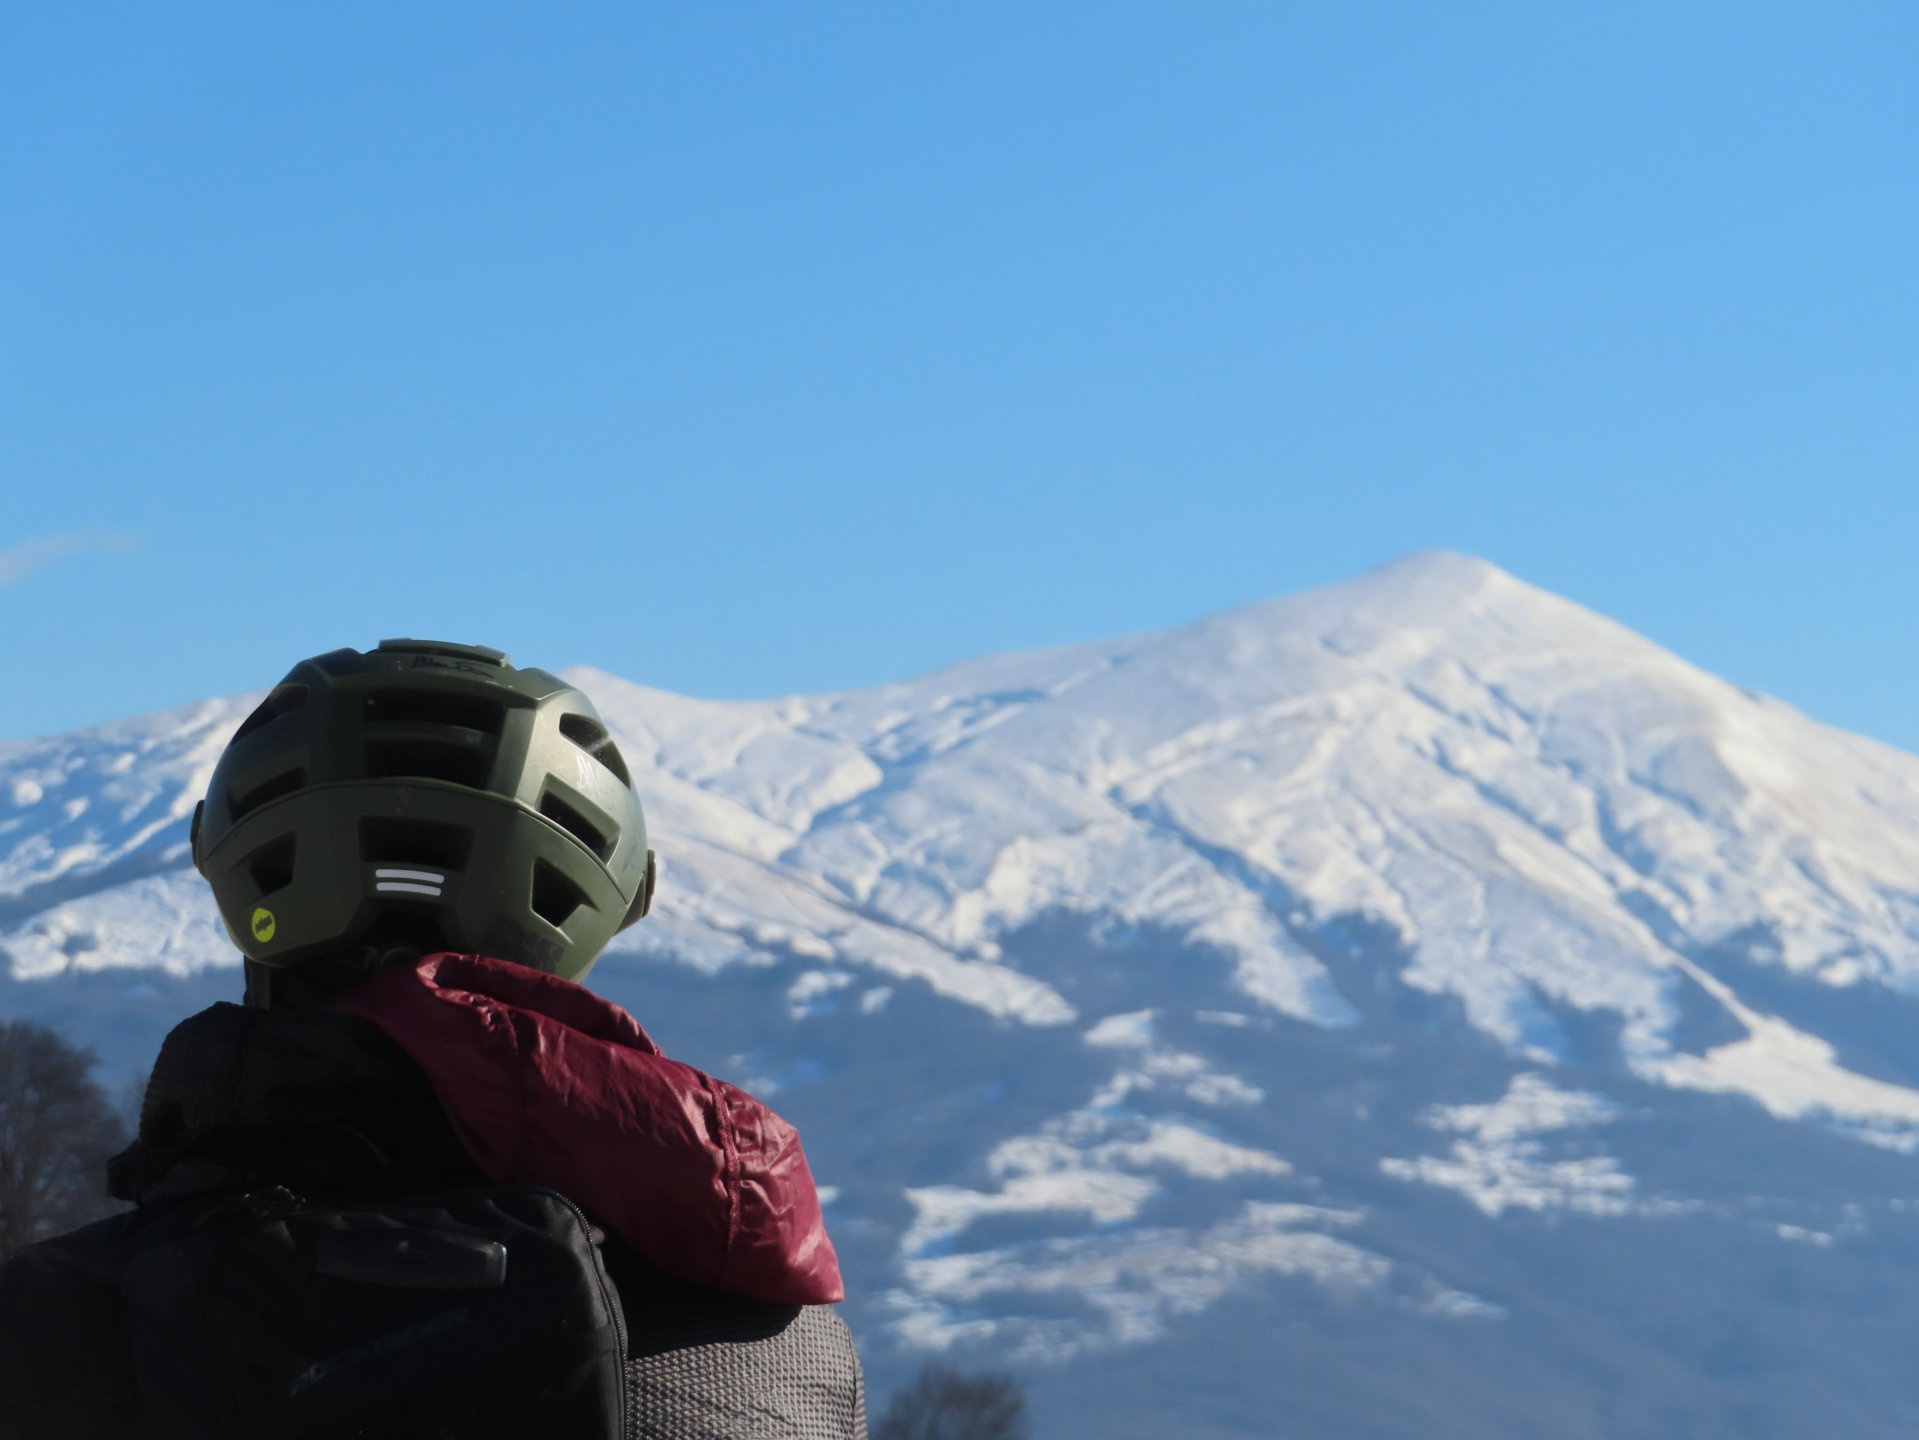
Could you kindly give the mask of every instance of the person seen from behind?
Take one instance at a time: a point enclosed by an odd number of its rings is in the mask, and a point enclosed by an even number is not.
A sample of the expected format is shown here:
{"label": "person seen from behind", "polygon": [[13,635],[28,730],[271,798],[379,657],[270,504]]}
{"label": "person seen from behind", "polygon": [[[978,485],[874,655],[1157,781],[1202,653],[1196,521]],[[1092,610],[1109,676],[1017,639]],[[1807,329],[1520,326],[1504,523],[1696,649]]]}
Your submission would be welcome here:
{"label": "person seen from behind", "polygon": [[632,1017],[579,984],[613,934],[647,914],[657,871],[630,771],[592,703],[564,681],[483,647],[400,639],[303,661],[240,726],[219,761],[192,828],[192,853],[245,960],[245,1004],[218,1003],[174,1028],[154,1065],[135,1142],[109,1164],[109,1190],[133,1209],[20,1251],[0,1266],[0,1435],[7,1440],[525,1440],[865,1440],[862,1378],[850,1335],[834,1309],[844,1287],[795,1130],[748,1094],[665,1057]]}

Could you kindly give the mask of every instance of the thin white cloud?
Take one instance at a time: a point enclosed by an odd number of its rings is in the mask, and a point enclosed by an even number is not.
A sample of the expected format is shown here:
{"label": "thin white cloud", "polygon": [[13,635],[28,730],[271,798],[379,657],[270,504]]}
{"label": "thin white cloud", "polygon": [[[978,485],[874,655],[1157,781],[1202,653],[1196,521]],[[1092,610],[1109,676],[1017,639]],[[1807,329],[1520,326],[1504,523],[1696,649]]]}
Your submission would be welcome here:
{"label": "thin white cloud", "polygon": [[137,538],[122,534],[93,532],[66,532],[28,540],[0,550],[0,587],[12,585],[37,570],[73,554],[90,552],[125,553],[137,545]]}

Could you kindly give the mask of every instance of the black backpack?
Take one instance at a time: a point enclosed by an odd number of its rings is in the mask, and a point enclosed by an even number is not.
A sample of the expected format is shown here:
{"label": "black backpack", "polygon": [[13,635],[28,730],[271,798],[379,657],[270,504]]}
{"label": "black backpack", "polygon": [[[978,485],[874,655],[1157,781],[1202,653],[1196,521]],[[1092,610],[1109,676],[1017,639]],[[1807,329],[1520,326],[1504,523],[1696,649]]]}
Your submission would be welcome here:
{"label": "black backpack", "polygon": [[148,1213],[122,1252],[118,1268],[147,1440],[552,1440],[625,1440],[625,1337],[620,1302],[598,1252],[599,1235],[570,1200],[531,1186],[492,1185],[373,1198],[273,1190],[186,1202]]}

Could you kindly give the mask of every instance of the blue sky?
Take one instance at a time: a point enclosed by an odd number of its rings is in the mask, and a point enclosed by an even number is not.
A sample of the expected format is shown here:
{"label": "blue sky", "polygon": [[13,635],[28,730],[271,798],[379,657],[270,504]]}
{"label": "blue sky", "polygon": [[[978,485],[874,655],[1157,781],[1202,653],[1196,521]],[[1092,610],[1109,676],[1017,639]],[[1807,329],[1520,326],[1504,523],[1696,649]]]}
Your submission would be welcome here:
{"label": "blue sky", "polygon": [[1413,548],[1467,550],[1631,624],[1694,661],[1830,720],[1915,749],[1919,277],[1919,12],[1897,3],[1033,3],[100,5],[0,7],[0,668],[0,736],[43,733],[268,683],[299,655],[406,632],[480,641],[550,668],[583,661],[690,694],[744,696],[872,684],[977,654],[1153,628],[1348,575]]}

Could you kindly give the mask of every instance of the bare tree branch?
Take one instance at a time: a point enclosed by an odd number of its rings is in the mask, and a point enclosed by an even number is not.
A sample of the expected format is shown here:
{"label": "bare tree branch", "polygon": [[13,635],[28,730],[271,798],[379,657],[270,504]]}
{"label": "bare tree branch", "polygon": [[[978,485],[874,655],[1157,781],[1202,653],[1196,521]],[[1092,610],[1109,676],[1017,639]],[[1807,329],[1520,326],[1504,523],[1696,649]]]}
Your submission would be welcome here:
{"label": "bare tree branch", "polygon": [[1004,1373],[967,1374],[937,1363],[927,1363],[907,1386],[896,1392],[872,1432],[872,1440],[1027,1440],[1024,1390],[1016,1379]]}
{"label": "bare tree branch", "polygon": [[110,1100],[89,1076],[96,1059],[90,1051],[69,1043],[58,1031],[30,1020],[0,1021],[0,1259],[24,1246],[110,1213],[115,1207],[105,1194],[104,1170],[107,1157],[126,1143],[127,1127]]}

